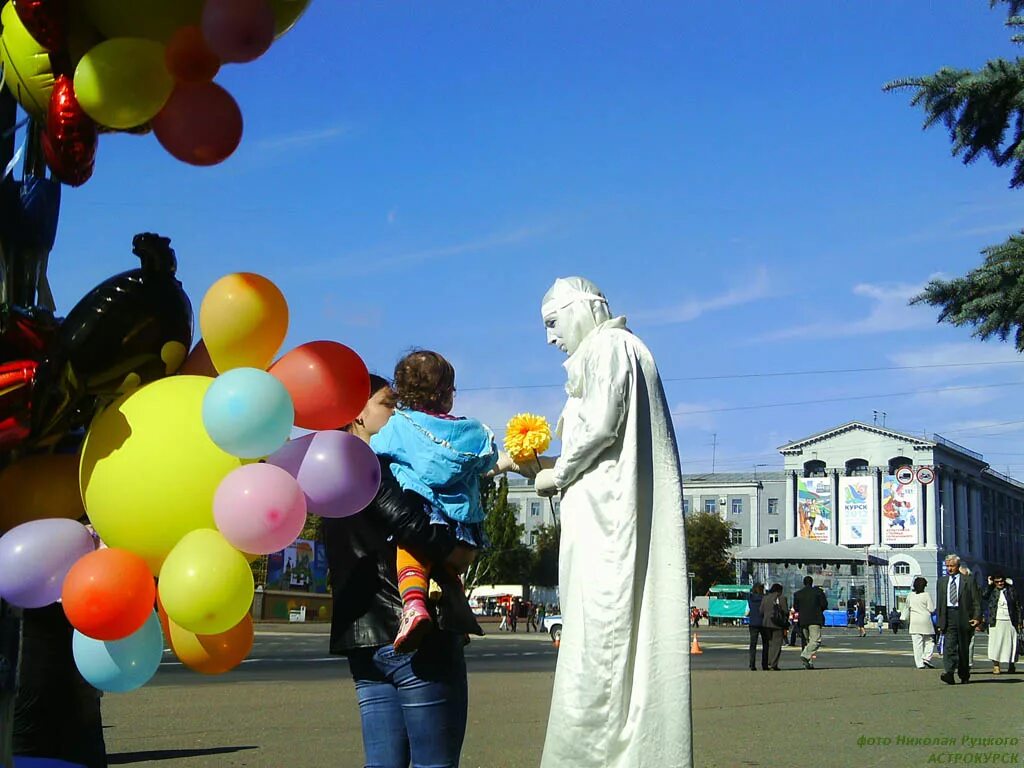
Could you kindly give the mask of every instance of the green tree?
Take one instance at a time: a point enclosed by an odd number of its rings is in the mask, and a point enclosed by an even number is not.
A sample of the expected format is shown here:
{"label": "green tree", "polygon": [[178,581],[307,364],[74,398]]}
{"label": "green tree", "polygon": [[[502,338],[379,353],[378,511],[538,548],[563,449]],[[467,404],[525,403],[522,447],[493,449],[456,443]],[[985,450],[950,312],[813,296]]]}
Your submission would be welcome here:
{"label": "green tree", "polygon": [[530,583],[537,586],[554,587],[558,585],[558,565],[560,541],[560,525],[556,524],[550,526],[544,525],[537,529],[536,549],[533,554],[533,561],[530,574]]}
{"label": "green tree", "polygon": [[730,549],[731,545],[731,526],[714,512],[698,512],[685,516],[686,549],[689,571],[695,574],[693,581],[693,593],[696,595],[705,593],[709,587],[716,583],[732,583],[735,577],[734,567]]}
{"label": "green tree", "polygon": [[[912,90],[911,105],[925,110],[924,129],[941,123],[949,133],[953,153],[967,165],[986,155],[997,167],[1011,166],[1010,188],[1024,187],[1024,60],[1018,57],[1011,61],[1000,58],[989,61],[979,70],[944,68],[932,75],[899,79],[884,86],[885,91]],[[983,249],[984,263],[964,276],[950,280],[932,280],[910,304],[926,303],[940,309],[938,321],[960,326],[972,326],[976,337],[987,339],[995,335],[1004,341],[1012,334],[1018,351],[1024,351],[1024,236],[1023,232],[1011,236],[1005,243]],[[990,6],[1007,5],[1007,26],[1013,29],[1024,27],[1024,17],[1018,15],[1024,8],[1024,0],[990,0]],[[1012,34],[1013,43],[1024,43],[1024,34]]]}
{"label": "green tree", "polygon": [[484,524],[485,531],[490,541],[490,546],[482,552],[465,577],[468,587],[483,584],[525,584],[528,580],[532,554],[529,548],[520,541],[525,527],[517,522],[515,511],[508,501],[508,485],[506,477],[502,477],[497,485],[490,479],[481,480],[481,493],[486,516]]}

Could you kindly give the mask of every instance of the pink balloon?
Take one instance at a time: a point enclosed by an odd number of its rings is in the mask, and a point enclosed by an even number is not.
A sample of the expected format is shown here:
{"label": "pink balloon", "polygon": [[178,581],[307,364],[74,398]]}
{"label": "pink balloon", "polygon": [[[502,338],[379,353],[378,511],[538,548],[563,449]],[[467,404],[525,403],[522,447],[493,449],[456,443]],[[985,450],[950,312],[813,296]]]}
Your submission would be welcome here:
{"label": "pink balloon", "polygon": [[274,12],[267,0],[207,0],[202,17],[202,31],[209,48],[224,62],[246,62],[256,59],[268,50],[274,39],[275,31],[275,17]]}
{"label": "pink balloon", "polygon": [[178,83],[167,103],[151,122],[156,138],[169,153],[181,161],[198,166],[208,166],[220,163],[233,153],[241,141],[243,130],[243,120],[240,108],[232,96],[225,89],[213,82]]}
{"label": "pink balloon", "polygon": [[230,544],[243,552],[251,554],[267,554],[282,550],[296,540],[306,521],[306,499],[298,483],[286,470],[268,463],[257,463],[236,468],[222,480],[214,497],[214,516],[217,527]]}
{"label": "pink balloon", "polygon": [[308,510],[313,514],[335,518],[351,516],[361,511],[373,500],[380,486],[380,465],[376,455],[368,445],[358,438],[342,431],[323,431],[315,434],[309,445],[298,472],[297,479],[306,496]]}

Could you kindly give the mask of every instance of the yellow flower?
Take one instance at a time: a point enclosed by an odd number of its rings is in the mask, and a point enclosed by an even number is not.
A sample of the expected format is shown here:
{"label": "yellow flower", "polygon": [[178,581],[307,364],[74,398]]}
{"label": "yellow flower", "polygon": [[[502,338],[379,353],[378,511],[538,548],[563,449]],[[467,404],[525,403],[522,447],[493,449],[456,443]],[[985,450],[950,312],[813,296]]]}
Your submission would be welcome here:
{"label": "yellow flower", "polygon": [[552,438],[550,425],[544,417],[536,414],[522,413],[512,417],[507,424],[504,445],[506,451],[518,464],[526,461],[545,451],[549,447]]}

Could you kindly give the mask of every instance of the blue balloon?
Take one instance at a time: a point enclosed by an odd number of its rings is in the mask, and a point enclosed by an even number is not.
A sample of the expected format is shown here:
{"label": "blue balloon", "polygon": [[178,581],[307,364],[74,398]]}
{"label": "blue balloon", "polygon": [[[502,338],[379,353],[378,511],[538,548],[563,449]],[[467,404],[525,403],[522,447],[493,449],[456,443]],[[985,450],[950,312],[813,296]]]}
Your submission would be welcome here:
{"label": "blue balloon", "polygon": [[158,616],[154,611],[139,630],[125,638],[114,641],[104,641],[93,639],[75,630],[73,636],[73,653],[76,664],[84,679],[97,689],[110,692],[125,692],[137,689],[150,680],[158,669],[163,654],[163,635]]}
{"label": "blue balloon", "polygon": [[281,448],[289,438],[295,417],[293,402],[284,384],[268,372],[253,368],[236,368],[223,373],[214,380],[203,399],[203,421],[207,432],[215,444],[227,453],[240,458],[252,459],[265,457]]}

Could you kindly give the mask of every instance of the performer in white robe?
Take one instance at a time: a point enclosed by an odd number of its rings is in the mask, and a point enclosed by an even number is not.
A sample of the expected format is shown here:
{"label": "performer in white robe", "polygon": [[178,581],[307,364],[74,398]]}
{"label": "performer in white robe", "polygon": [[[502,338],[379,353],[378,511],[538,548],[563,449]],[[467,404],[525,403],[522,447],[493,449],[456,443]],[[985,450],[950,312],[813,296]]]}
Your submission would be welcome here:
{"label": "performer in white robe", "polygon": [[568,397],[558,428],[563,450],[553,468],[542,470],[536,477],[537,492],[547,496],[561,490],[560,599],[563,627],[541,768],[690,768],[692,764],[688,583],[679,461],[671,418],[655,363],[647,347],[625,327],[625,318],[610,318],[606,299],[590,281],[575,277],[557,280],[544,299],[542,311],[550,342],[567,353]]}

